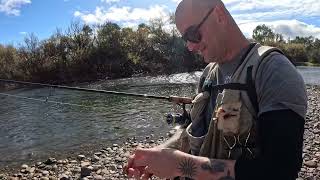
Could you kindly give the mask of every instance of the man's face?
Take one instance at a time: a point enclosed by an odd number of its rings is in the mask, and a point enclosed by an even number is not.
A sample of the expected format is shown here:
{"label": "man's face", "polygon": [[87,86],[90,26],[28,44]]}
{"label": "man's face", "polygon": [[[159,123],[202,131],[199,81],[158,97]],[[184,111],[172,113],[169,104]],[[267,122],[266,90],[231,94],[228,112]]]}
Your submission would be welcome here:
{"label": "man's face", "polygon": [[204,57],[205,62],[209,63],[210,62],[218,61],[218,53],[219,55],[218,49],[216,36],[212,28],[210,28],[214,26],[213,18],[214,8],[203,10],[196,10],[192,7],[188,9],[188,6],[186,6],[186,9],[181,8],[176,14],[176,26],[183,36],[183,37],[187,44],[187,47],[189,50],[199,54]]}

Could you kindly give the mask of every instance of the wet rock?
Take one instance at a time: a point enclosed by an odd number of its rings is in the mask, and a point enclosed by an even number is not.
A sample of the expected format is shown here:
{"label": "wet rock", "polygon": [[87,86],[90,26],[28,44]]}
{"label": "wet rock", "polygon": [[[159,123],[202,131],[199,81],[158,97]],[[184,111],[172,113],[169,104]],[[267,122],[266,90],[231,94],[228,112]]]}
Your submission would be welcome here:
{"label": "wet rock", "polygon": [[93,167],[91,166],[87,166],[89,167],[82,167],[81,170],[81,177],[83,177],[90,176],[93,170]]}
{"label": "wet rock", "polygon": [[55,164],[57,161],[55,158],[50,158],[44,162],[44,164],[49,165]]}

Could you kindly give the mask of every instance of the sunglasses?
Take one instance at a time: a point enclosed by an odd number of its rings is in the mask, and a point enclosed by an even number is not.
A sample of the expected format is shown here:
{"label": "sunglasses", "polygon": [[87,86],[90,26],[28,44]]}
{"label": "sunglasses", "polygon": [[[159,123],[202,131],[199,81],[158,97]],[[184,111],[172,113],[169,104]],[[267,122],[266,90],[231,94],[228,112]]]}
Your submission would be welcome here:
{"label": "sunglasses", "polygon": [[201,41],[202,37],[199,31],[200,27],[201,27],[212,12],[213,11],[215,7],[213,7],[213,8],[209,10],[209,11],[206,15],[198,25],[193,25],[187,28],[185,32],[182,37],[183,40],[187,42],[198,43]]}

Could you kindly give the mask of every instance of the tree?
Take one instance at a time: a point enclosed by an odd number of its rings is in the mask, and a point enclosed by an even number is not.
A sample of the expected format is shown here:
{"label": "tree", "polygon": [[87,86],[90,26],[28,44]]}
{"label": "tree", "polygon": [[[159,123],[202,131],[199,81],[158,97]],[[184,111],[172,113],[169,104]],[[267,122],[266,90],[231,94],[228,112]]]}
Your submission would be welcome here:
{"label": "tree", "polygon": [[[252,34],[253,39],[254,39],[258,42],[262,44],[264,44],[270,42],[274,42],[276,36],[274,32],[269,27],[264,24],[262,25],[258,25],[253,31],[253,36]],[[277,37],[278,39],[282,37],[279,37],[279,34]]]}

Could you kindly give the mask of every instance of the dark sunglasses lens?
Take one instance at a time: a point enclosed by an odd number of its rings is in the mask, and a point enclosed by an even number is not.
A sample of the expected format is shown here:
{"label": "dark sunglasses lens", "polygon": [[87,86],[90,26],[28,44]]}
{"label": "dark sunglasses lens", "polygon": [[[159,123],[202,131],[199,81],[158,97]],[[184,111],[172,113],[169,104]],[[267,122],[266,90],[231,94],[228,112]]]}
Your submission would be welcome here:
{"label": "dark sunglasses lens", "polygon": [[201,40],[201,36],[198,31],[198,29],[194,26],[192,26],[188,28],[185,33],[182,37],[185,41],[188,41],[194,43],[199,43]]}

